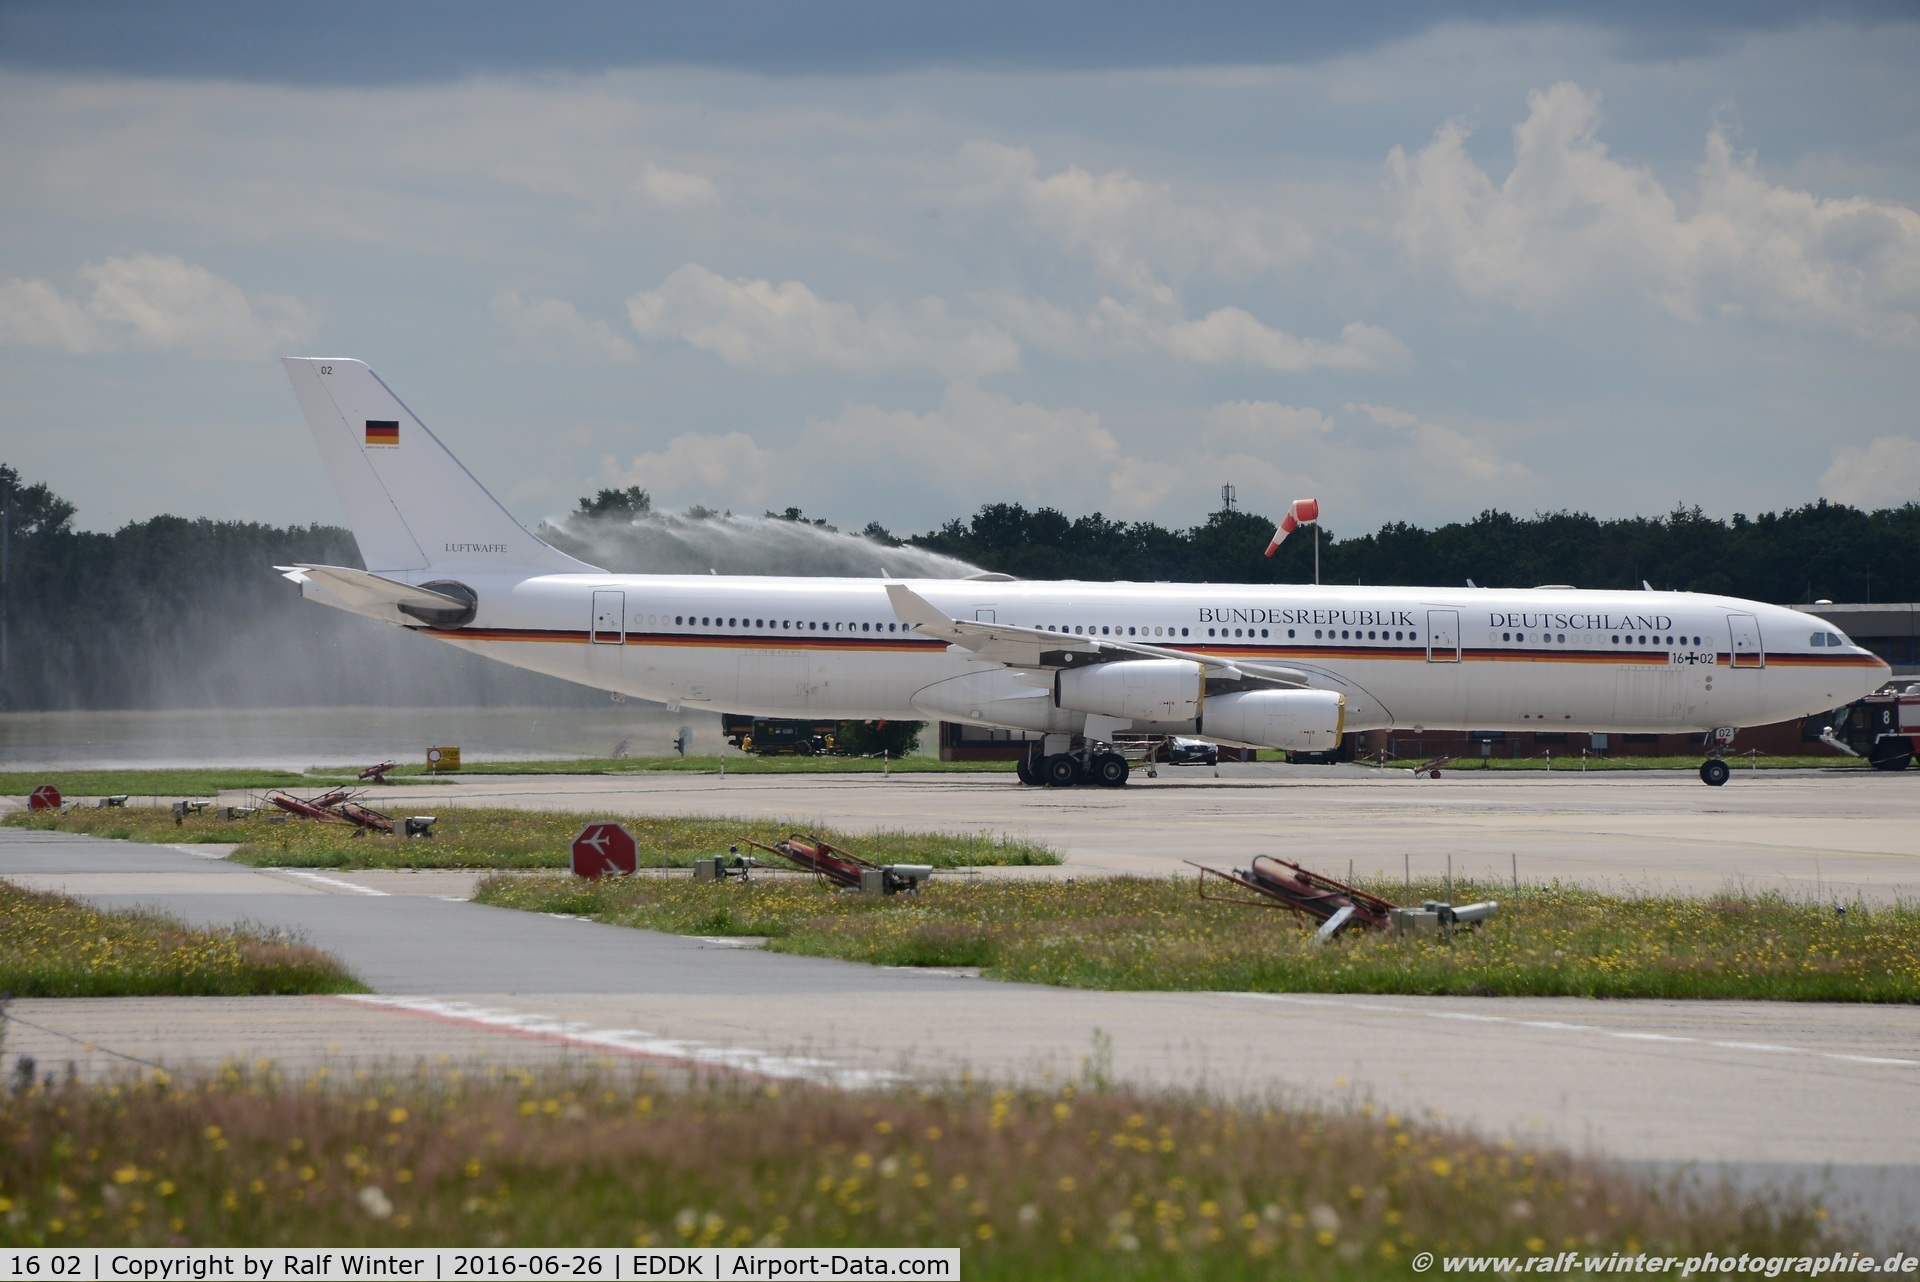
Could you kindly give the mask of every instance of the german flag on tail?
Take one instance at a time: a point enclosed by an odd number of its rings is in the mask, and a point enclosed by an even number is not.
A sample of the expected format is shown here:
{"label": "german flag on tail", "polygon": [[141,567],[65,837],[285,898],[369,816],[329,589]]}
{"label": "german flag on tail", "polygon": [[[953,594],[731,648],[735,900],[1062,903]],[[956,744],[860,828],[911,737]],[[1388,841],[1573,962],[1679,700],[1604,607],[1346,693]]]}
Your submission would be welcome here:
{"label": "german flag on tail", "polygon": [[397,447],[400,442],[398,420],[365,420],[365,445],[370,446],[388,446]]}

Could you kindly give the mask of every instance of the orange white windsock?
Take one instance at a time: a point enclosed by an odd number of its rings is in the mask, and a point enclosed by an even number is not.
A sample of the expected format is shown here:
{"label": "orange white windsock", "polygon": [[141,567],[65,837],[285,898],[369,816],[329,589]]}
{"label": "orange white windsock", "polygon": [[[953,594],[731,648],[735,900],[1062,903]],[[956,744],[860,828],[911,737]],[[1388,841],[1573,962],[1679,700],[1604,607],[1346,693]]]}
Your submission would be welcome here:
{"label": "orange white windsock", "polygon": [[1303,524],[1316,523],[1318,515],[1318,501],[1313,498],[1303,498],[1293,501],[1277,527],[1264,555],[1272,557],[1289,534]]}

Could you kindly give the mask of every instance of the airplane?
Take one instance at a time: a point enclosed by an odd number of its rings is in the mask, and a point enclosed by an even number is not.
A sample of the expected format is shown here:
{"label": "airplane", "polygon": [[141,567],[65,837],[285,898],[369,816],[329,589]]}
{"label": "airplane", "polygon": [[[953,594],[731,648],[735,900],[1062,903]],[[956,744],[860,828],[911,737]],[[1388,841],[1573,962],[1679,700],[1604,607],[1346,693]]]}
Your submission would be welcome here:
{"label": "airplane", "polygon": [[1123,786],[1131,768],[1110,744],[1119,733],[1179,734],[1235,746],[1318,752],[1339,746],[1343,733],[1381,729],[1708,734],[1701,779],[1719,787],[1730,774],[1721,754],[1737,729],[1830,710],[1875,690],[1891,675],[1888,665],[1821,619],[1784,607],[1711,594],[1580,590],[1024,581],[993,573],[943,580],[613,574],[564,554],[523,528],[362,361],[289,357],[283,362],[367,567],[278,566],[308,599],[411,630],[493,660],[666,706],[769,717],[947,720],[1041,736],[1018,770],[1023,784]]}

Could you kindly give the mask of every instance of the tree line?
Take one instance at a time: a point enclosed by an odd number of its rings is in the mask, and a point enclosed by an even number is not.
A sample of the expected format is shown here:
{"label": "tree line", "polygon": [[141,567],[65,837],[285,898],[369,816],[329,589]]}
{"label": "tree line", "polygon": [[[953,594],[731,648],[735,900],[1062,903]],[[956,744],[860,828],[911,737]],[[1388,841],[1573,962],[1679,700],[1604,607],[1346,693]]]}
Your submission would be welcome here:
{"label": "tree line", "polygon": [[[332,705],[589,704],[605,695],[496,664],[397,629],[306,602],[272,567],[304,563],[362,566],[351,532],[329,525],[290,526],[159,516],[108,533],[75,531],[73,504],[0,463],[0,490],[7,494],[4,670],[0,668],[0,709],[42,709]],[[1327,584],[1529,586],[1558,582],[1586,588],[1665,588],[1729,594],[1774,602],[1920,600],[1920,503],[1871,512],[1824,501],[1782,512],[1720,520],[1688,508],[1657,517],[1607,519],[1567,512],[1519,516],[1495,511],[1429,530],[1399,522],[1353,538],[1320,531],[1320,580]],[[900,541],[874,523],[863,533],[883,543],[909,543],[1021,578],[1312,583],[1315,531],[1304,527],[1270,560],[1263,555],[1274,521],[1245,510],[1222,511],[1187,529],[991,503],[930,533]],[[626,520],[649,508],[638,488],[581,499],[582,514]]]}
{"label": "tree line", "polygon": [[[1604,519],[1567,510],[1524,517],[1490,509],[1469,520],[1428,529],[1397,521],[1368,534],[1342,538],[1329,528],[1319,531],[1319,575],[1324,584],[1522,587],[1557,584],[1593,589],[1658,588],[1730,595],[1782,604],[1920,600],[1920,502],[1870,512],[1824,500],[1777,513],[1716,519],[1695,508],[1679,508],[1663,516]],[[1220,511],[1187,530],[1109,519],[1098,513],[1072,519],[1051,508],[994,503],[909,542],[1017,577],[1101,580],[1313,583],[1315,530],[1303,526],[1270,558],[1263,554],[1276,522],[1267,516],[1242,510]]]}
{"label": "tree line", "polygon": [[278,527],[259,523],[159,516],[106,533],[73,530],[74,506],[42,484],[23,484],[15,469],[0,463],[0,492],[6,495],[5,663],[0,672],[0,708],[7,711],[262,706],[396,706],[600,702],[607,696],[493,663],[392,627],[308,602],[273,567],[306,563],[363,567],[350,531],[325,525]]}

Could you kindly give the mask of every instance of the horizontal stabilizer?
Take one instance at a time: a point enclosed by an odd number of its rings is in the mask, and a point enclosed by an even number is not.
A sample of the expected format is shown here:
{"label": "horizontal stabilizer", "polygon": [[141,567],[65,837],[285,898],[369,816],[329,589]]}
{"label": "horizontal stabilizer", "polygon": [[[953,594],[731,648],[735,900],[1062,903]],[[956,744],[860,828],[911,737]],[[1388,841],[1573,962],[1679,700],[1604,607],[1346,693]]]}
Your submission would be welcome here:
{"label": "horizontal stabilizer", "polygon": [[476,603],[470,597],[404,583],[366,571],[338,566],[300,565],[277,567],[287,579],[301,585],[304,597],[386,622],[407,626],[435,625],[454,626],[471,618]]}

